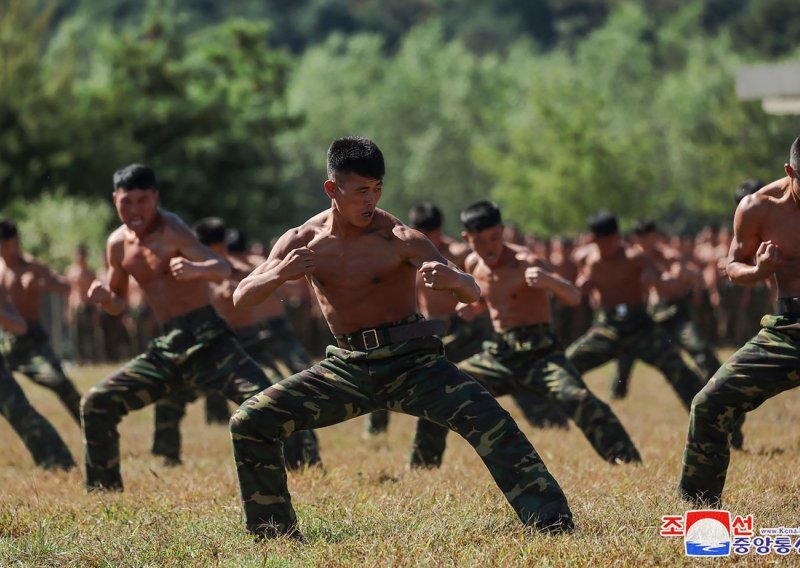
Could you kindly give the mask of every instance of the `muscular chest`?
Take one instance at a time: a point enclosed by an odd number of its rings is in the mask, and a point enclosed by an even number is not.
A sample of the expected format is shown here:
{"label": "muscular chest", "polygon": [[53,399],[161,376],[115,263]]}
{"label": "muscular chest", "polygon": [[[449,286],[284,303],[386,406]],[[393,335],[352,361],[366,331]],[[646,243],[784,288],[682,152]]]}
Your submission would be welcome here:
{"label": "muscular chest", "polygon": [[391,242],[378,236],[366,238],[351,242],[344,239],[328,237],[312,243],[308,246],[314,251],[314,278],[320,286],[327,289],[334,288],[356,289],[376,285],[383,285],[394,280],[411,267],[405,264]]}
{"label": "muscular chest", "polygon": [[787,259],[793,259],[800,258],[800,232],[798,232],[796,226],[785,222],[785,217],[780,219],[776,217],[774,220],[770,220],[763,224],[760,237],[762,241],[771,241],[780,247],[782,256]]}
{"label": "muscular chest", "polygon": [[626,288],[633,285],[638,286],[641,279],[641,270],[639,266],[624,258],[619,259],[608,260],[602,259],[590,265],[589,269],[591,278],[598,286],[603,291],[612,291],[613,289]]}
{"label": "muscular chest", "polygon": [[525,291],[526,286],[524,278],[524,268],[521,264],[513,267],[507,266],[493,269],[483,266],[477,269],[473,274],[477,282],[481,289],[482,296],[490,302],[495,303],[506,301],[513,300],[521,296]]}
{"label": "muscular chest", "polygon": [[166,247],[160,244],[126,243],[122,261],[122,265],[126,272],[140,283],[145,283],[160,277],[168,272],[169,260],[177,253],[174,249]]}

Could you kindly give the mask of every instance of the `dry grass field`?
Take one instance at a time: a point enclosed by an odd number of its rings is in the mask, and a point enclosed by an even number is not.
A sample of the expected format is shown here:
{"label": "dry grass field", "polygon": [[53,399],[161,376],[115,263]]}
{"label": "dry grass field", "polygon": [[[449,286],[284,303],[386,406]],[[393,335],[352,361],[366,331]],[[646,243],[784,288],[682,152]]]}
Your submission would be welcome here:
{"label": "dry grass field", "polygon": [[[684,512],[687,507],[675,495],[688,416],[664,380],[648,367],[638,365],[628,399],[612,404],[644,456],[644,466],[611,466],[600,460],[573,425],[569,431],[536,430],[519,421],[566,493],[575,516],[576,532],[568,536],[545,536],[524,530],[468,444],[451,435],[444,465],[439,471],[411,472],[405,466],[414,421],[409,417],[393,414],[389,435],[367,440],[362,437],[364,418],[319,431],[326,470],[290,476],[290,485],[307,543],[302,545],[284,539],[254,545],[244,532],[227,428],[205,425],[200,404],[192,405],[184,430],[185,459],[182,467],[168,468],[148,454],[152,435],[152,408],[130,415],[122,422],[122,467],[127,490],[123,494],[89,495],[84,490],[81,471],[57,474],[38,471],[8,424],[0,421],[0,566],[491,566],[637,566],[694,564],[697,560],[683,556],[683,539],[659,537],[659,516]],[[800,518],[798,453],[800,441],[800,392],[786,392],[750,415],[745,427],[745,452],[734,453],[724,500],[732,514],[753,514],[756,527],[799,526]],[[79,430],[50,393],[17,376],[36,407],[54,422],[78,460],[83,461]],[[110,371],[110,367],[74,367],[70,372],[83,392]],[[758,557],[755,552],[731,559],[741,564],[800,563],[800,555]],[[606,400],[609,368],[602,368],[586,376],[591,388]]]}

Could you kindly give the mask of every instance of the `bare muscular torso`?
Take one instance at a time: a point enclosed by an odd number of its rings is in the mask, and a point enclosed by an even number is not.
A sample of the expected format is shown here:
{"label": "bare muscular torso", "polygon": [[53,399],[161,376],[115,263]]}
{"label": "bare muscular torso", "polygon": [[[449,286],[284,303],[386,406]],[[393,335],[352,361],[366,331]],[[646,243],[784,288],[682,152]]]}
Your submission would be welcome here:
{"label": "bare muscular torso", "polygon": [[638,249],[624,245],[620,245],[613,254],[607,257],[602,256],[598,248],[592,249],[588,254],[583,265],[579,279],[582,288],[597,291],[601,307],[612,308],[618,304],[635,305],[643,304],[645,300],[645,287],[642,281],[646,265],[643,253]]}
{"label": "bare muscular torso", "polygon": [[800,296],[800,233],[797,229],[797,225],[800,220],[800,200],[790,192],[790,179],[786,177],[774,182],[742,200],[736,212],[734,223],[734,237],[731,244],[730,257],[736,262],[751,263],[761,243],[770,242],[778,247],[781,263],[774,272],[776,277],[779,297]]}
{"label": "bare muscular torso", "polygon": [[35,323],[40,321],[42,294],[45,290],[39,281],[49,273],[49,269],[25,253],[12,264],[8,264],[0,258],[0,282],[12,304],[27,323]]}
{"label": "bare muscular torso", "polygon": [[[109,259],[112,270],[121,270],[135,279],[141,288],[156,318],[160,323],[210,304],[210,292],[208,282],[204,280],[178,280],[170,273],[169,264],[171,258],[179,256],[188,256],[186,248],[195,244],[190,231],[187,238],[185,225],[173,214],[162,211],[159,226],[141,239],[124,225],[115,230],[109,238]],[[127,277],[125,277],[125,287],[127,287]]]}
{"label": "bare muscular torso", "polygon": [[68,306],[71,311],[87,303],[88,295],[88,290],[95,278],[95,274],[91,269],[74,264],[67,267],[66,276],[70,286],[70,291],[68,297]]}
{"label": "bare muscular torso", "polygon": [[470,254],[466,262],[466,272],[472,274],[481,289],[481,294],[487,304],[494,329],[499,332],[518,327],[540,323],[551,323],[550,304],[546,289],[530,287],[526,282],[525,272],[528,267],[542,265],[538,258],[527,248],[509,243],[505,243],[498,265],[490,267],[475,253]]}

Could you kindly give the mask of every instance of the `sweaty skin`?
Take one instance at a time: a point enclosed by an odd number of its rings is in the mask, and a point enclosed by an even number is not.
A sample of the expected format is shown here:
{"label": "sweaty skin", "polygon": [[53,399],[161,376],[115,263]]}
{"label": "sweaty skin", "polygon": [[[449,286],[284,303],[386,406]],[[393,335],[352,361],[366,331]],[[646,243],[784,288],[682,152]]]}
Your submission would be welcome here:
{"label": "sweaty skin", "polygon": [[468,303],[478,300],[480,292],[473,279],[450,264],[423,234],[406,226],[393,216],[377,207],[382,187],[381,181],[349,173],[338,172],[324,184],[326,192],[332,199],[333,207],[313,217],[301,226],[285,233],[276,243],[265,262],[240,283],[234,295],[234,304],[245,307],[258,305],[286,281],[307,277],[311,283],[319,301],[321,310],[334,335],[342,335],[408,318],[417,312],[416,277],[418,272],[422,275],[423,285],[430,288],[451,290],[457,300]]}
{"label": "sweaty skin", "polygon": [[569,281],[555,273],[549,263],[540,258],[525,247],[502,242],[502,225],[476,233],[469,234],[468,240],[475,250],[466,260],[466,272],[472,274],[482,291],[482,296],[486,301],[494,329],[499,332],[528,325],[551,322],[552,318],[548,292],[552,292],[563,304],[573,306],[580,303],[581,291]]}
{"label": "sweaty skin", "polygon": [[[197,241],[193,232],[174,214],[158,210],[149,225],[136,231],[123,224],[108,237],[107,252],[109,261],[108,288],[96,279],[89,291],[89,299],[102,305],[107,312],[117,315],[124,310],[130,274],[135,279],[141,288],[157,320],[161,323],[209,304],[211,300],[208,281],[221,281],[229,274],[230,266]],[[131,193],[148,190],[133,190]]]}
{"label": "sweaty skin", "polygon": [[15,308],[28,323],[34,323],[39,322],[41,313],[41,300],[44,292],[68,293],[69,285],[65,279],[32,257],[20,251],[18,237],[13,238],[0,242],[0,285],[4,289]]}
{"label": "sweaty skin", "polygon": [[777,282],[778,297],[800,296],[800,234],[797,230],[797,220],[800,209],[800,181],[787,176],[769,184],[757,192],[744,198],[736,209],[734,220],[734,233],[730,248],[727,274],[731,281],[740,285],[753,285],[775,274]]}

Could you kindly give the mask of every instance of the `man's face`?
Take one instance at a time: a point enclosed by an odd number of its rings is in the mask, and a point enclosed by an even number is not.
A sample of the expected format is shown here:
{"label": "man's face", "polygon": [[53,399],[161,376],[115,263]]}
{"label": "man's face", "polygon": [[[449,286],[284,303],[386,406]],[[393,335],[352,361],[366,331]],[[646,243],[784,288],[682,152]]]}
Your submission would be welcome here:
{"label": "man's face", "polygon": [[157,208],[159,197],[158,191],[151,189],[138,189],[128,190],[118,187],[113,194],[114,203],[121,221],[129,228],[136,233],[143,233],[151,226],[157,215]]}
{"label": "man's face", "polygon": [[3,259],[10,260],[16,260],[20,255],[20,246],[19,235],[4,240],[0,240],[0,255]]}
{"label": "man's face", "polygon": [[658,234],[654,231],[649,232],[634,236],[634,241],[641,246],[644,251],[649,252],[653,251],[655,249],[658,242]]}
{"label": "man's face", "polygon": [[381,196],[383,184],[382,179],[369,178],[350,172],[335,172],[332,179],[326,180],[325,185],[326,194],[332,199],[334,206],[347,223],[357,227],[365,227],[369,225]]}
{"label": "man's face", "polygon": [[503,237],[504,227],[502,224],[479,231],[471,231],[463,232],[462,236],[470,247],[484,262],[487,266],[492,267],[496,265],[500,260],[502,254],[504,241]]}
{"label": "man's face", "polygon": [[620,235],[617,233],[609,235],[594,236],[594,241],[598,248],[602,257],[612,257],[617,250],[620,244]]}

